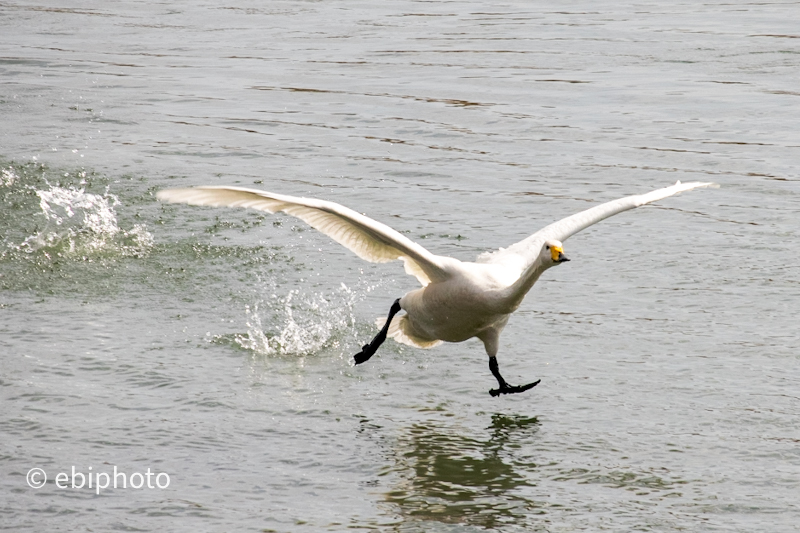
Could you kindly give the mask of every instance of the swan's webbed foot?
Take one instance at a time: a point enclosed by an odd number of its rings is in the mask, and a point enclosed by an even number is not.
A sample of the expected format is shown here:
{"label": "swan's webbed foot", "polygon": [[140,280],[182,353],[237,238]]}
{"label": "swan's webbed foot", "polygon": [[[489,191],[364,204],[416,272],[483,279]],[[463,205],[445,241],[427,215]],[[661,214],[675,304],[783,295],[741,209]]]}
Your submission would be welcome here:
{"label": "swan's webbed foot", "polygon": [[372,357],[376,353],[378,346],[374,346],[374,348],[372,344],[367,344],[362,347],[362,351],[354,356],[356,366],[366,361]]}
{"label": "swan's webbed foot", "polygon": [[502,394],[506,394],[519,393],[524,392],[534,387],[539,384],[541,380],[537,380],[537,381],[523,385],[514,386],[510,386],[506,384],[497,389],[492,389],[489,391],[490,395],[494,397]]}
{"label": "swan's webbed foot", "polygon": [[489,392],[491,396],[495,397],[501,394],[509,394],[525,392],[539,384],[541,380],[538,380],[534,382],[523,385],[513,386],[508,385],[499,372],[499,367],[495,356],[490,356],[489,361],[490,370],[498,382],[499,386],[497,389],[491,389]]}
{"label": "swan's webbed foot", "polygon": [[399,297],[391,306],[387,320],[384,326],[372,341],[362,347],[362,351],[354,356],[355,364],[357,365],[366,361],[372,357],[380,346],[385,341],[389,327],[394,316],[401,310]]}

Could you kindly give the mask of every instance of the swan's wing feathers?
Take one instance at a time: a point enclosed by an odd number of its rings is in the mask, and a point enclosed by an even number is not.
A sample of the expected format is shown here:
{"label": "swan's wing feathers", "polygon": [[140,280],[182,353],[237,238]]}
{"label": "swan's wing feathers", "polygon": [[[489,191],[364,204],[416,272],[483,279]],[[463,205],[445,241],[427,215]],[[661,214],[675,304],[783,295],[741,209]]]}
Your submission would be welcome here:
{"label": "swan's wing feathers", "polygon": [[393,229],[341,205],[333,202],[275,194],[270,192],[234,187],[203,186],[194,188],[161,190],[157,194],[158,199],[169,202],[211,206],[244,207],[274,213],[281,211],[298,218],[366,260],[372,262],[386,262],[397,259],[404,259],[406,272],[417,277],[424,287],[432,281],[441,281],[447,278],[438,257]]}
{"label": "swan's wing feathers", "polygon": [[695,182],[685,183],[677,182],[675,185],[640,195],[629,196],[602,204],[568,217],[549,225],[527,238],[505,249],[489,254],[485,254],[478,259],[482,262],[518,264],[524,267],[535,259],[545,241],[550,240],[564,241],[572,235],[609,217],[617,214],[679,193],[697,188],[712,187],[718,187],[716,183],[704,182]]}
{"label": "swan's wing feathers", "polygon": [[697,182],[683,183],[677,182],[675,185],[650,192],[645,194],[626,197],[608,202],[563,219],[544,228],[535,234],[540,236],[542,241],[550,239],[564,241],[571,236],[609,217],[630,209],[669,197],[679,193],[697,188],[718,187],[716,183],[704,182]]}
{"label": "swan's wing feathers", "polygon": [[352,251],[361,258],[371,262],[386,262],[400,258],[400,254],[397,249],[387,244],[377,237],[364,230],[350,224],[342,223],[342,218],[334,213],[327,212],[318,208],[289,204],[275,211],[282,211],[305,222],[315,229],[328,236]]}

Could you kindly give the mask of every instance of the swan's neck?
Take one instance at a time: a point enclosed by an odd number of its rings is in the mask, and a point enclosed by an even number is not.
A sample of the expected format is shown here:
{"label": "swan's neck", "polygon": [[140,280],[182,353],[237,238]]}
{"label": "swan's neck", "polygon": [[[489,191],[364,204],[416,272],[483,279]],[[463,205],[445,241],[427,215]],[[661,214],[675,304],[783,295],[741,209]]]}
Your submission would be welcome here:
{"label": "swan's neck", "polygon": [[515,311],[519,306],[527,294],[542,274],[552,263],[546,265],[541,255],[523,271],[518,280],[505,290],[504,298]]}

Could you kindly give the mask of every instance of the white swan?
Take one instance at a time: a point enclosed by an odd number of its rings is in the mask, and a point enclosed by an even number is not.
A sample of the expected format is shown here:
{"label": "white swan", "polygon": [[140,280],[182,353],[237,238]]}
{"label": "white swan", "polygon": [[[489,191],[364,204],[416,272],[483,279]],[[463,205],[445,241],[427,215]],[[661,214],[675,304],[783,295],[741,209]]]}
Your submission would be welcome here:
{"label": "white swan", "polygon": [[[281,211],[300,219],[368,261],[381,263],[402,258],[407,273],[415,276],[424,287],[412,291],[395,301],[378,335],[354,357],[357,365],[369,359],[389,335],[399,342],[423,348],[430,348],[444,341],[459,342],[475,337],[483,341],[489,360],[490,369],[500,385],[489,392],[493,395],[522,392],[536,386],[539,381],[520,386],[509,386],[499,372],[496,356],[499,345],[499,337],[510,316],[519,306],[527,293],[545,270],[567,260],[561,243],[574,234],[612,215],[692,189],[718,185],[704,182],[678,183],[672,186],[604,203],[549,225],[525,239],[505,249],[483,254],[474,262],[463,262],[450,257],[436,255],[389,227],[336,203],[314,199],[294,197],[238,187],[212,186],[161,190],[156,196],[163,201],[196,205],[245,207],[273,213]],[[393,319],[401,309],[405,314]]]}

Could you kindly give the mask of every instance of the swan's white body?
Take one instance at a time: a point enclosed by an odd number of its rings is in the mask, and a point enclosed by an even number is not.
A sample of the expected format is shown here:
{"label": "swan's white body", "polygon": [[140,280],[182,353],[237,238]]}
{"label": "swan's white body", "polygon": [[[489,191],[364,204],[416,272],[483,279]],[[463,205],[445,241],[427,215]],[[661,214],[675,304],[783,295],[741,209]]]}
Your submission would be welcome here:
{"label": "swan's white body", "polygon": [[387,334],[399,342],[423,348],[430,348],[444,341],[459,342],[474,337],[481,339],[491,359],[498,351],[500,333],[529,290],[545,270],[563,261],[561,243],[574,234],[612,215],[695,188],[716,186],[712,183],[698,182],[677,184],[645,194],[627,197],[605,203],[571,216],[550,225],[508,248],[479,256],[475,262],[464,262],[450,257],[436,255],[389,227],[336,203],[313,199],[293,197],[244,188],[207,186],[194,188],[162,190],[157,195],[159,199],[170,202],[214,206],[247,207],[273,213],[281,211],[299,218],[368,261],[379,262],[402,259],[407,273],[416,276],[423,287],[408,293],[400,299],[400,307],[407,313],[392,320]]}

